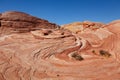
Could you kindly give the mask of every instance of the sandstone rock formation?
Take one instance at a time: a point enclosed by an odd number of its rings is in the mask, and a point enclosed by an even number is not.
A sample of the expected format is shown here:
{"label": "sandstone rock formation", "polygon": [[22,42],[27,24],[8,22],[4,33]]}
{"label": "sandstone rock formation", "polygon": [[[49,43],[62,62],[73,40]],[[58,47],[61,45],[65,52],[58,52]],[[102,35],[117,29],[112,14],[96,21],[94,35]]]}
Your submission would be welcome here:
{"label": "sandstone rock formation", "polygon": [[[80,23],[80,25],[82,24],[84,28],[84,29],[79,32],[72,31],[72,28],[70,32],[69,25],[67,26],[68,30],[63,27],[59,29],[53,28],[50,29],[46,28],[42,28],[39,30],[32,30],[28,32],[24,33],[25,32],[18,33],[6,34],[2,36],[0,36],[0,80],[119,80],[120,78],[120,40],[120,21],[115,21],[107,25],[99,23],[96,24],[99,25],[94,28],[95,23],[89,22]],[[15,26],[4,26],[7,27],[13,27]],[[76,24],[74,27],[74,24],[72,27],[76,28]],[[28,26],[24,28],[29,28]]]}
{"label": "sandstone rock formation", "polygon": [[89,28],[90,29],[95,30],[105,25],[105,24],[97,22],[83,21],[85,22],[76,22],[64,25],[61,26],[62,28],[67,29],[75,33],[77,33],[83,31],[84,31],[84,30]]}
{"label": "sandstone rock formation", "polygon": [[34,30],[38,30],[42,28],[52,29],[57,28],[59,28],[59,26],[53,23],[50,23],[46,20],[41,19],[36,17],[34,17],[28,14],[21,12],[13,11],[9,11],[11,12],[6,12],[1,14],[0,17],[0,23],[1,27],[0,30],[2,33],[0,34],[5,33],[3,34],[8,34],[16,32],[26,32]]}

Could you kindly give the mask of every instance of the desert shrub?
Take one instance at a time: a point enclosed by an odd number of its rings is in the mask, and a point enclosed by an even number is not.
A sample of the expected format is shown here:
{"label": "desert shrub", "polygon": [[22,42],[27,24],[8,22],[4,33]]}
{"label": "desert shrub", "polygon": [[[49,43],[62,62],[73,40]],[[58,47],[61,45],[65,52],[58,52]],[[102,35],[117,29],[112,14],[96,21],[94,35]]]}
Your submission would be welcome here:
{"label": "desert shrub", "polygon": [[79,61],[84,60],[82,56],[76,53],[73,53],[72,56],[74,59],[79,60]]}
{"label": "desert shrub", "polygon": [[108,57],[112,56],[111,55],[109,52],[104,50],[100,50],[99,52],[101,56]]}

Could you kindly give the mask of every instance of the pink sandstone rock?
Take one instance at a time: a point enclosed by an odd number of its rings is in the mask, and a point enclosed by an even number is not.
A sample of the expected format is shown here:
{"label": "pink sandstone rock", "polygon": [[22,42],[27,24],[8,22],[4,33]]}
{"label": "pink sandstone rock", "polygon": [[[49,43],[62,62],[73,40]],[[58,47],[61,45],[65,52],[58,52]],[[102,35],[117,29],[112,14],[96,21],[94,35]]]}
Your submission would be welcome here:
{"label": "pink sandstone rock", "polygon": [[24,32],[18,33],[6,34],[2,36],[0,36],[0,80],[119,80],[120,78],[120,40],[120,23],[118,20],[117,22],[113,22],[109,24],[105,25],[94,30],[89,27],[84,29],[83,31],[76,33],[73,32],[65,29],[43,29],[31,31],[23,33]]}

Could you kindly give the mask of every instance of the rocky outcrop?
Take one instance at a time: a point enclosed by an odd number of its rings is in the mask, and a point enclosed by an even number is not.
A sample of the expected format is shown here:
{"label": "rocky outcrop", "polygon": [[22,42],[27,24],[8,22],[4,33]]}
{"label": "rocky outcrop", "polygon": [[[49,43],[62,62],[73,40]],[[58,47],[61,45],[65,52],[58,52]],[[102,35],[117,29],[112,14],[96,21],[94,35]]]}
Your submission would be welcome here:
{"label": "rocky outcrop", "polygon": [[61,27],[65,29],[67,29],[75,33],[76,33],[86,30],[84,29],[89,29],[94,30],[98,29],[103,26],[105,25],[105,24],[97,22],[83,21],[85,22],[76,22],[68,24],[62,25]]}
{"label": "rocky outcrop", "polygon": [[[79,32],[76,32],[61,28],[60,29],[56,29],[41,28],[39,31],[38,29],[33,31],[33,30],[26,33],[17,33],[6,35],[0,36],[0,80],[119,80],[120,78],[120,40],[120,21],[115,21],[111,23],[106,25],[105,24],[97,23],[94,24],[91,22],[77,23],[77,25],[82,24],[84,28],[84,29]],[[75,26],[73,26],[79,30],[81,29],[80,27],[80,29]],[[94,29],[94,25],[98,25],[96,29],[96,26]]]}
{"label": "rocky outcrop", "polygon": [[34,17],[28,14],[22,12],[10,11],[11,12],[6,12],[1,14],[0,21],[1,19],[0,23],[1,21],[1,29],[0,29],[5,35],[5,33],[8,34],[14,32],[30,32],[28,31],[38,30],[42,28],[51,29],[59,28],[59,26],[53,23],[51,23],[46,20],[41,19],[36,17]]}

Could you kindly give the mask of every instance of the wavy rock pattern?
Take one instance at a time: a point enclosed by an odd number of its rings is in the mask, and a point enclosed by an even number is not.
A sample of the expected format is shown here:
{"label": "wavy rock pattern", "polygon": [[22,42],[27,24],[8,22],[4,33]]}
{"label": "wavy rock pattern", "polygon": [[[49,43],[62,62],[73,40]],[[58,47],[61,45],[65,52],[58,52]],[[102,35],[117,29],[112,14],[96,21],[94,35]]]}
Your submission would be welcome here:
{"label": "wavy rock pattern", "polygon": [[92,26],[90,27],[85,28],[82,32],[77,32],[77,33],[64,29],[56,29],[58,28],[52,29],[42,28],[39,30],[30,31],[25,33],[26,32],[16,33],[12,33],[8,35],[6,34],[0,37],[0,80],[69,80],[119,80],[120,78],[120,48],[120,35],[120,21],[115,21],[107,25],[105,25],[96,29],[91,29]]}

